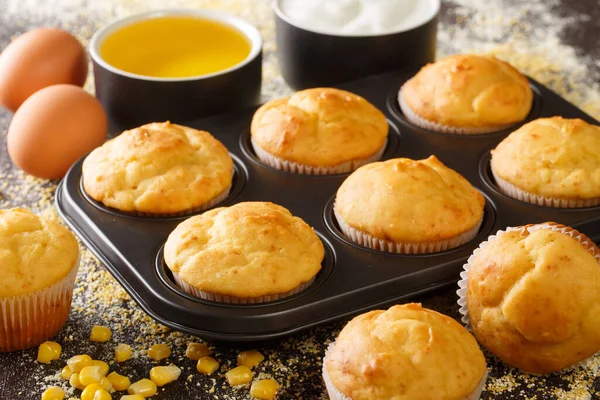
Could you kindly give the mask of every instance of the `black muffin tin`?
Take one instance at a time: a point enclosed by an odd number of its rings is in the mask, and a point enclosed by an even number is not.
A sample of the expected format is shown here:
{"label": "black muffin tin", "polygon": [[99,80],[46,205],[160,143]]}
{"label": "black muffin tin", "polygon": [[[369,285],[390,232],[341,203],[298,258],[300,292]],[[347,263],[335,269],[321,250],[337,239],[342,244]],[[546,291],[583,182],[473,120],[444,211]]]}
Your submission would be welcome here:
{"label": "black muffin tin", "polygon": [[[220,205],[225,206],[244,201],[269,201],[282,205],[314,227],[326,249],[323,267],[313,285],[303,292],[283,300],[255,305],[229,305],[202,300],[183,293],[174,282],[162,259],[162,248],[169,233],[185,218],[137,218],[107,209],[85,196],[81,183],[82,159],[73,166],[57,190],[56,203],[60,214],[141,307],[151,316],[167,326],[211,340],[252,341],[275,338],[377,307],[405,301],[412,297],[457,282],[463,264],[479,243],[493,233],[508,226],[554,221],[575,227],[596,241],[600,240],[600,207],[580,209],[552,209],[520,202],[500,193],[489,171],[490,150],[514,129],[483,135],[465,136],[440,134],[415,127],[404,118],[396,102],[398,89],[415,71],[401,71],[367,78],[338,86],[364,97],[385,113],[390,124],[389,141],[383,160],[402,156],[420,160],[434,154],[449,167],[459,172],[484,194],[486,201],[484,221],[476,238],[469,243],[448,251],[424,255],[399,255],[367,249],[349,242],[340,231],[331,212],[336,191],[348,174],[321,177],[297,175],[276,170],[262,164],[251,150],[249,128],[254,108],[192,122],[186,125],[209,131],[227,146],[235,162],[234,184],[230,196]],[[591,123],[596,121],[539,83],[530,80],[535,96],[532,110],[526,121],[541,117],[560,115],[569,118],[581,118]]]}

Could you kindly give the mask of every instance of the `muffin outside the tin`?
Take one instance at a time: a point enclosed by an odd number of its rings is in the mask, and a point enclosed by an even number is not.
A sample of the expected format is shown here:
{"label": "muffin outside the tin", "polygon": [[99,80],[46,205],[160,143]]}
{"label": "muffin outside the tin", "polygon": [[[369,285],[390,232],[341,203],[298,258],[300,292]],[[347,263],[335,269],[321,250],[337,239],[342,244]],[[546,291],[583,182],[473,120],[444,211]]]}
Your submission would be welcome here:
{"label": "muffin outside the tin", "polygon": [[445,250],[465,243],[476,236],[483,219],[485,199],[464,177],[446,166],[433,155],[427,159],[415,161],[407,158],[401,158],[367,164],[354,172],[341,184],[335,199],[334,212],[342,232],[354,242],[377,250],[400,253],[427,253]]}
{"label": "muffin outside the tin", "polygon": [[149,216],[167,216],[180,215],[209,208],[223,200],[228,194],[232,184],[233,162],[226,149],[220,142],[207,132],[165,122],[148,124],[124,132],[93,151],[84,160],[82,172],[84,190],[92,198],[108,207],[134,215]]}
{"label": "muffin outside the tin", "polygon": [[525,76],[509,64],[499,60],[492,56],[466,54],[451,56],[425,66],[402,86],[398,96],[400,108],[408,120],[418,126],[438,132],[458,134],[481,134],[502,130],[523,120],[527,117],[532,105],[533,93]]}
{"label": "muffin outside the tin", "polygon": [[251,141],[256,154],[262,162],[274,168],[299,174],[320,175],[349,172],[366,163],[378,160],[385,149],[389,127],[384,114],[362,97],[346,91],[330,88],[314,88],[297,92],[290,97],[270,101],[259,108],[254,115],[251,126]]}
{"label": "muffin outside the tin", "polygon": [[294,216],[284,207],[269,202],[243,202],[232,206],[214,209],[190,218],[179,224],[169,236],[165,245],[164,258],[176,281],[185,292],[204,299],[227,303],[259,303],[276,300],[298,293],[311,285],[320,269],[324,256],[324,247],[314,230],[301,219]]}
{"label": "muffin outside the tin", "polygon": [[385,311],[377,310],[360,315],[349,322],[342,330],[334,343],[330,345],[323,361],[323,377],[331,400],[387,400],[392,399],[415,400],[478,400],[487,379],[486,361],[474,337],[452,318],[412,303],[394,306]]}
{"label": "muffin outside the tin", "polygon": [[0,210],[0,352],[20,350],[34,347],[56,335],[64,325],[69,315],[74,285],[79,264],[79,251],[78,244],[73,234],[66,228],[54,221],[40,217],[20,208],[14,208],[9,210]]}
{"label": "muffin outside the tin", "polygon": [[460,310],[479,342],[504,362],[525,372],[541,374],[559,371],[576,365],[600,350],[600,250],[590,239],[573,228],[551,222],[505,229],[491,236],[479,246],[465,264],[458,290]]}
{"label": "muffin outside the tin", "polygon": [[600,126],[592,125],[580,119],[567,119],[560,117],[538,119],[525,124],[505,138],[491,153],[491,169],[496,182],[503,193],[518,200],[550,207],[588,207],[600,204]]}

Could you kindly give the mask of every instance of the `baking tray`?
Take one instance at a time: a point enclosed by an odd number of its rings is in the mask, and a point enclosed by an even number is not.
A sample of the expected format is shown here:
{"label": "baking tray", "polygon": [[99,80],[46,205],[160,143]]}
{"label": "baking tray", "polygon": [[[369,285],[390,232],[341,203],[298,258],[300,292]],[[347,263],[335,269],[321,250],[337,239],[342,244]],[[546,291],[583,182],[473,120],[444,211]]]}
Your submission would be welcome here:
{"label": "baking tray", "polygon": [[[600,238],[600,207],[580,209],[555,209],[528,204],[509,198],[498,191],[489,170],[490,150],[515,128],[486,135],[465,136],[440,134],[415,127],[404,118],[396,102],[398,88],[417,71],[398,71],[350,82],[339,87],[363,96],[386,114],[390,126],[388,146],[382,158],[408,157],[419,160],[434,154],[449,167],[459,172],[484,194],[486,201],[484,220],[477,237],[469,243],[448,251],[424,255],[399,255],[370,250],[351,243],[344,238],[332,216],[332,205],[336,191],[348,174],[321,177],[297,175],[275,170],[261,164],[251,149],[249,127],[256,107],[185,124],[209,131],[229,149],[235,164],[233,190],[222,206],[244,201],[269,201],[282,205],[311,225],[320,236],[326,249],[323,267],[312,286],[303,292],[283,300],[256,305],[226,305],[194,298],[178,289],[162,259],[162,248],[169,233],[185,218],[144,218],[127,216],[105,208],[86,196],[81,185],[81,160],[74,164],[57,189],[56,202],[59,213],[145,312],[166,326],[211,340],[244,342],[278,338],[317,325],[407,299],[455,283],[465,261],[482,240],[492,233],[509,226],[552,221],[575,227],[597,242]],[[530,79],[534,95],[533,107],[526,121],[541,117],[560,115],[569,118],[581,118],[591,123],[599,123],[542,85]]]}

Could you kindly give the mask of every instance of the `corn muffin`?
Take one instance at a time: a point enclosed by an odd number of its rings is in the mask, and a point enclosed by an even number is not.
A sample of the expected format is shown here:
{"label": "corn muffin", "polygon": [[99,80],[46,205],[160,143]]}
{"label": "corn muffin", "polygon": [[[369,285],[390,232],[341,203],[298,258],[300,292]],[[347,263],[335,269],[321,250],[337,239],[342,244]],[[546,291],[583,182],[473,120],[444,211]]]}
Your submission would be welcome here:
{"label": "corn muffin", "polygon": [[537,119],[524,125],[505,138],[491,153],[491,169],[497,184],[502,192],[511,197],[534,204],[552,207],[587,207],[600,204],[600,126],[592,125],[580,119],[567,119],[559,117]]}
{"label": "corn muffin", "polygon": [[228,207],[217,208],[190,218],[179,224],[166,241],[164,252],[165,263],[172,272],[177,283],[185,291],[200,298],[227,303],[257,303],[276,300],[299,292],[311,285],[320,269],[324,254],[324,247],[314,230],[301,219],[294,216],[284,207],[269,202],[244,202]]}
{"label": "corn muffin", "polygon": [[502,130],[525,119],[530,111],[532,105],[533,93],[526,78],[517,70],[507,63],[490,56],[467,54],[451,56],[425,66],[401,87],[399,94],[399,105],[406,118],[416,125],[428,129],[445,133],[462,134],[480,134]]}
{"label": "corn muffin", "polygon": [[369,312],[352,319],[342,330],[334,343],[330,345],[323,362],[323,375],[330,398],[336,400],[478,400],[483,389],[487,375],[485,359],[476,341],[470,333],[452,318],[428,309],[422,308],[420,304],[396,305],[385,311],[379,310]]}
{"label": "corn muffin", "polygon": [[346,91],[330,88],[314,88],[297,92],[290,97],[267,102],[255,112],[251,125],[251,141],[256,154],[262,162],[274,168],[301,174],[319,175],[349,172],[366,163],[377,160],[381,157],[387,142],[388,124],[384,114],[362,97]]}
{"label": "corn muffin", "polygon": [[401,158],[368,164],[353,172],[343,183],[337,192],[334,207],[335,216],[343,233],[354,242],[377,250],[400,253],[426,253],[444,250],[461,245],[475,237],[482,222],[485,202],[484,197],[462,176],[446,166],[433,155],[427,159],[415,161],[407,158]]}
{"label": "corn muffin", "polygon": [[77,242],[73,234],[57,222],[40,217],[20,208],[14,208],[9,210],[0,210],[0,351],[4,352],[25,349],[37,346],[57,334],[66,322],[70,309],[73,289],[79,263],[79,251]]}
{"label": "corn muffin", "polygon": [[108,207],[135,215],[150,216],[165,216],[178,215],[206,209],[222,201],[228,194],[232,183],[233,163],[226,148],[216,139],[207,132],[166,122],[147,124],[125,132],[91,152],[83,162],[83,186],[86,193],[92,198]]}
{"label": "corn muffin", "polygon": [[588,237],[573,229],[553,222],[512,228],[499,232],[480,245],[467,262],[459,286],[459,301],[465,322],[470,323],[475,336],[480,343],[503,361],[526,372],[540,374],[554,372],[575,365],[600,350],[600,250]]}

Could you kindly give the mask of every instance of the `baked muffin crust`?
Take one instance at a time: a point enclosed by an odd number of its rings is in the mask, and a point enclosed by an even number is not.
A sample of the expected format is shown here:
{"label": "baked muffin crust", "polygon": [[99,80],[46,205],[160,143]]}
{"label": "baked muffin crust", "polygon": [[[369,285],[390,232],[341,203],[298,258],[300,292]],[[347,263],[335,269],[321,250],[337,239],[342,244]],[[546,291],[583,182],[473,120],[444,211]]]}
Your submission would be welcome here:
{"label": "baked muffin crust", "polygon": [[377,153],[386,143],[388,131],[388,125],[384,114],[363,98],[350,92],[332,88],[314,88],[297,92],[290,97],[270,101],[259,108],[252,119],[251,132],[253,141],[268,153],[277,157],[304,165],[328,167],[354,160],[364,159]]}
{"label": "baked muffin crust", "polygon": [[287,292],[312,279],[321,268],[321,263],[324,257],[324,248],[315,231],[301,219],[292,215],[287,209],[276,204],[265,202],[244,202],[228,207],[217,208],[190,218],[180,224],[169,236],[166,243],[164,257],[169,268],[188,284],[202,291],[237,297],[256,297]]}
{"label": "baked muffin crust", "polygon": [[75,265],[79,255],[78,244],[73,234],[66,228],[54,221],[40,217],[26,210],[18,208],[7,210],[0,210],[0,268],[2,275],[0,282],[0,297],[22,296],[51,286],[66,277]]}
{"label": "baked muffin crust", "polygon": [[542,196],[563,199],[589,199],[600,198],[600,127],[589,124],[580,119],[567,119],[559,117],[537,119],[524,125],[505,138],[492,152],[491,165],[493,173],[498,177],[522,190]]}
{"label": "baked muffin crust", "polygon": [[477,343],[467,330],[451,318],[413,303],[395,306],[385,311],[379,310],[360,315],[349,322],[340,333],[331,352],[325,360],[325,368],[336,389],[353,400],[406,400],[410,399],[431,400],[461,400],[473,393],[486,373],[485,359]]}
{"label": "baked muffin crust", "polygon": [[467,54],[451,56],[426,65],[412,78],[403,85],[399,97],[412,111],[425,120],[451,127],[474,128],[494,128],[501,129],[511,124],[521,121],[527,117],[532,105],[533,93],[526,78],[511,65],[492,56]]}
{"label": "baked muffin crust", "polygon": [[395,242],[411,242],[415,243],[437,241],[455,237],[477,226],[482,219],[485,201],[483,196],[462,176],[446,166],[433,155],[426,159],[417,161],[406,158],[400,158],[368,164],[358,169],[343,182],[336,195],[335,208],[344,221],[352,227],[380,239]]}
{"label": "baked muffin crust", "polygon": [[85,191],[94,199],[110,207],[127,212],[155,214],[169,214],[190,211],[201,207],[230,189],[234,165],[226,148],[216,139],[207,132],[166,122],[148,124],[124,132],[93,151],[85,158],[83,165],[83,183]]}

